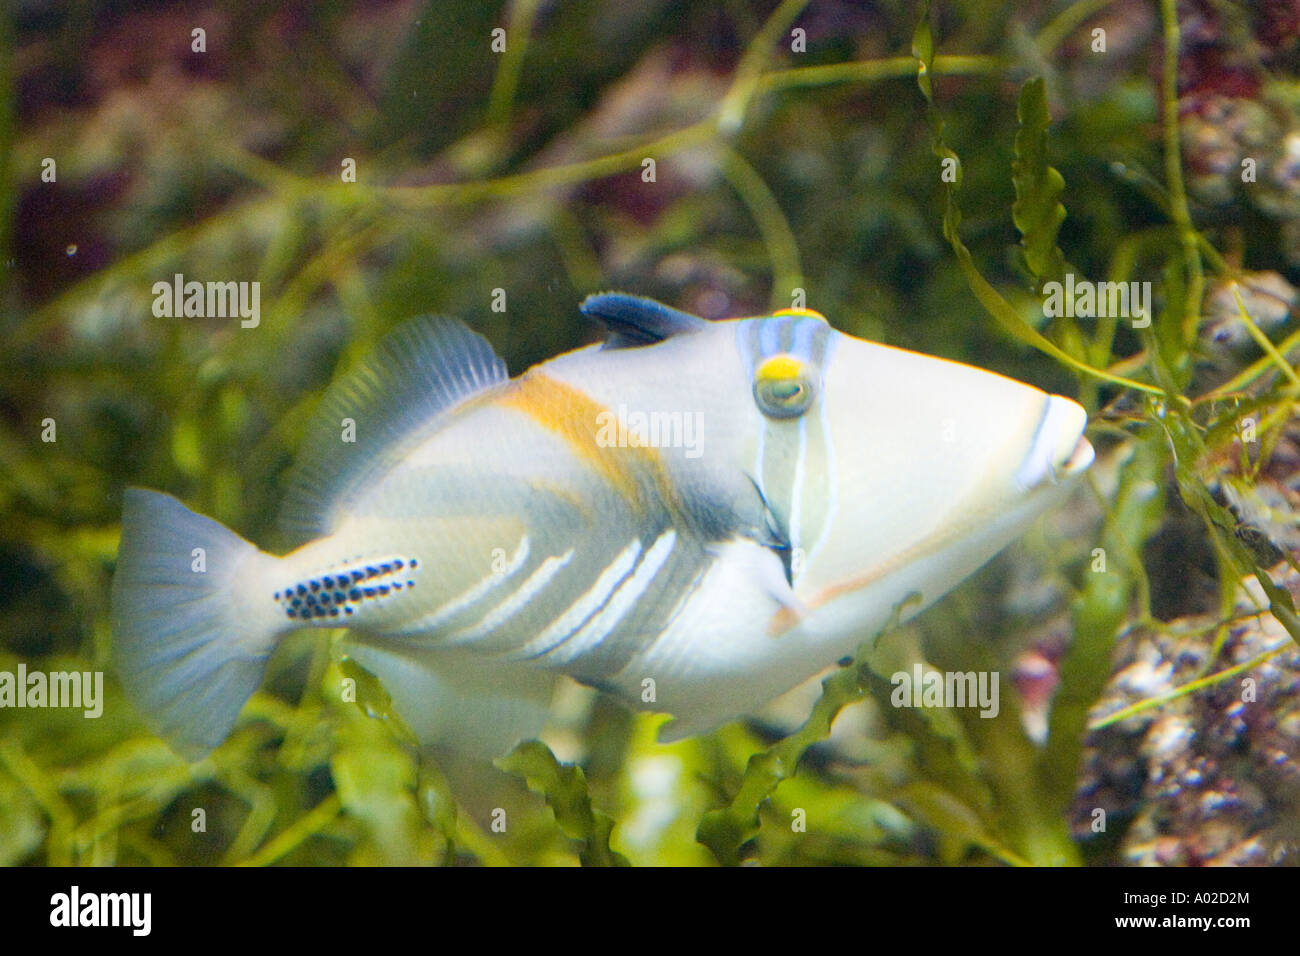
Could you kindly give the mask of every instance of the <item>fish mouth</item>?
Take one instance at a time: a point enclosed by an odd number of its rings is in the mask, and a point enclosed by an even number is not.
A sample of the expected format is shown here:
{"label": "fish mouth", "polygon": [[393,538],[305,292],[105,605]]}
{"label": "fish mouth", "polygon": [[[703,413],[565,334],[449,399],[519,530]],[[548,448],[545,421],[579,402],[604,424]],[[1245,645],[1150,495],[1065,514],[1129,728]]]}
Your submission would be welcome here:
{"label": "fish mouth", "polygon": [[1018,486],[1027,491],[1046,485],[1059,484],[1085,471],[1094,461],[1095,451],[1083,433],[1087,423],[1087,412],[1077,403],[1064,397],[1052,395],[1047,397],[1043,413],[1027,453],[1015,475]]}
{"label": "fish mouth", "polygon": [[1081,434],[1070,455],[1058,469],[1054,469],[1054,476],[1061,480],[1084,471],[1095,461],[1095,450],[1086,437]]}

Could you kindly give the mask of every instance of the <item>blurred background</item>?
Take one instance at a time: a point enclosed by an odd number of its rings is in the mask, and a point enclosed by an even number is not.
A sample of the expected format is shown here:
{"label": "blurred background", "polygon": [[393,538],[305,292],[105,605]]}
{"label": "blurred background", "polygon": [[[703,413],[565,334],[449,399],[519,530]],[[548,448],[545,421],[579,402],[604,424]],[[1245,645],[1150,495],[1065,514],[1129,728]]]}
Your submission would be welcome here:
{"label": "blurred background", "polygon": [[[107,702],[99,720],[60,710],[0,710],[0,864],[437,863],[863,863],[1295,863],[1297,701],[1295,646],[1271,618],[1232,623],[1240,554],[1221,542],[1248,524],[1271,565],[1297,533],[1291,381],[1246,332],[1223,282],[1243,277],[1251,317],[1284,353],[1300,260],[1300,4],[1285,2],[951,2],[790,2],[409,0],[270,4],[14,0],[0,25],[0,669],[104,670]],[[314,632],[287,641],[231,740],[202,764],[187,766],[140,726],[111,676],[107,603],[126,484],[162,489],[272,551],[284,473],[321,390],[404,317],[432,311],[458,315],[490,338],[512,372],[599,338],[576,304],[601,289],[643,293],[710,318],[763,313],[804,299],[844,332],[1001,371],[1086,402],[1102,458],[1076,505],[1050,520],[826,693],[845,707],[830,739],[809,731],[766,788],[755,775],[820,697],[816,685],[760,720],[666,748],[653,743],[658,722],[574,687],[559,702],[550,751],[580,775],[531,750],[510,768],[465,767],[451,755],[420,754],[388,712],[385,694]],[[1044,318],[1041,270],[1028,260],[1013,206],[1021,88],[1042,76],[1051,122],[1043,160],[1063,176],[1064,225],[1048,236],[1079,275],[1155,283],[1156,331]],[[918,663],[1003,674],[1000,716],[890,709],[888,673]],[[981,306],[943,231],[949,202],[960,202],[962,240],[1011,313],[1083,364],[1160,385],[1164,404],[1085,374],[1041,350]],[[185,278],[260,282],[260,321],[155,315],[153,284]],[[933,112],[918,85],[914,38],[920,22],[934,35]],[[1258,411],[1264,446],[1233,442],[1241,402]],[[1185,422],[1197,453],[1176,473],[1169,421]],[[1268,693],[1235,714],[1236,678],[1248,668]],[[941,181],[938,147],[961,156],[960,189]],[[1182,56],[1167,75],[1164,39],[1172,25]],[[337,694],[344,675],[362,682],[357,703]],[[1097,714],[1136,709],[1103,727]]]}

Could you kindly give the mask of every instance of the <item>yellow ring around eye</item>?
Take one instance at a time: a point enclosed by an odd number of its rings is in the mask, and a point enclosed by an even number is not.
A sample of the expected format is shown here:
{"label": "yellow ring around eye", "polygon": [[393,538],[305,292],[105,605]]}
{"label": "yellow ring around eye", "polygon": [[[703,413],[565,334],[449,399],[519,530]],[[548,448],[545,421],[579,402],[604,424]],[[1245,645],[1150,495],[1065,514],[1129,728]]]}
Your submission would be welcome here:
{"label": "yellow ring around eye", "polygon": [[812,402],[813,396],[812,380],[803,361],[789,354],[780,354],[769,358],[762,362],[755,371],[753,390],[755,400],[762,412],[770,418],[793,418],[802,415]]}
{"label": "yellow ring around eye", "polygon": [[760,364],[755,373],[756,381],[769,381],[796,378],[804,372],[804,363],[796,357],[786,354],[779,354],[768,358]]}

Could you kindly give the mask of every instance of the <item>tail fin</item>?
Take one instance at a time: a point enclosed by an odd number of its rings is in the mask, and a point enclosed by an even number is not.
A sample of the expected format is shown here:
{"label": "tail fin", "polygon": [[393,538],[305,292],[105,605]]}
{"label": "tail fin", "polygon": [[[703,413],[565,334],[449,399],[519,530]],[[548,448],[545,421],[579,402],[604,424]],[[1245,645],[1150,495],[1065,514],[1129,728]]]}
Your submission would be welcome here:
{"label": "tail fin", "polygon": [[263,678],[266,660],[286,622],[275,611],[275,604],[252,601],[274,559],[217,522],[193,512],[169,495],[130,487],[125,494],[121,541],[112,589],[111,615],[115,663],[126,693],[151,727],[187,760],[199,760],[229,736],[239,711]]}

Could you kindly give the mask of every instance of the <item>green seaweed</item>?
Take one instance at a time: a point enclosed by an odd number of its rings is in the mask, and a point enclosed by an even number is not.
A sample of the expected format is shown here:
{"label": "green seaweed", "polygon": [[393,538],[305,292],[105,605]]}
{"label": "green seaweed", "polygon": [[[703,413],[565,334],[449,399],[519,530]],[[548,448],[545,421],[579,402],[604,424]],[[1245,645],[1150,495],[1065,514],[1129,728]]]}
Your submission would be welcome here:
{"label": "green seaweed", "polygon": [[1056,244],[1060,228],[1066,217],[1066,210],[1060,200],[1065,191],[1064,177],[1047,162],[1047,141],[1051,118],[1046,95],[1046,85],[1042,77],[1033,77],[1022,86],[1017,112],[1020,125],[1015,141],[1016,160],[1012,165],[1016,199],[1012,206],[1012,217],[1019,232],[1029,270],[1039,281],[1060,280],[1066,271],[1064,255]]}
{"label": "green seaweed", "polygon": [[554,814],[556,823],[569,837],[582,843],[579,857],[584,866],[627,866],[628,860],[610,848],[610,837],[615,823],[610,817],[592,807],[584,773],[580,767],[560,764],[546,745],[538,741],[527,741],[520,744],[508,755],[494,762],[503,770],[520,775],[527,781],[529,788],[543,796]]}

